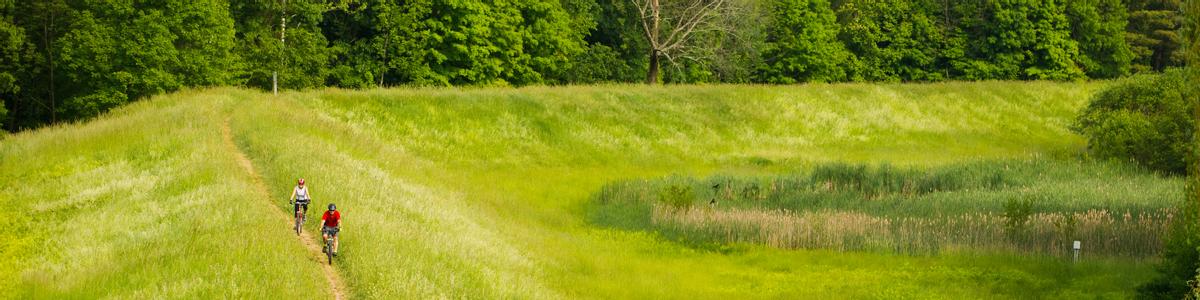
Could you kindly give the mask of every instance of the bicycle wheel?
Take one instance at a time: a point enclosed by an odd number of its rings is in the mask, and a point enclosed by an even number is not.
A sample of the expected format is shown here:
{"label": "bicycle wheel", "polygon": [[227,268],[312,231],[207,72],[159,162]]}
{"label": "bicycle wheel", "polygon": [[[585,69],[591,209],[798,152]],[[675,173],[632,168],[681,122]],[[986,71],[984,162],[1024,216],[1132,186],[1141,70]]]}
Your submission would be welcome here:
{"label": "bicycle wheel", "polygon": [[302,229],[303,215],[302,217],[298,211],[295,221],[295,225],[294,228],[296,232],[297,236],[301,234]]}
{"label": "bicycle wheel", "polygon": [[326,240],[326,253],[328,261],[329,264],[332,265],[333,254],[332,241],[332,237],[331,237],[327,239]]}

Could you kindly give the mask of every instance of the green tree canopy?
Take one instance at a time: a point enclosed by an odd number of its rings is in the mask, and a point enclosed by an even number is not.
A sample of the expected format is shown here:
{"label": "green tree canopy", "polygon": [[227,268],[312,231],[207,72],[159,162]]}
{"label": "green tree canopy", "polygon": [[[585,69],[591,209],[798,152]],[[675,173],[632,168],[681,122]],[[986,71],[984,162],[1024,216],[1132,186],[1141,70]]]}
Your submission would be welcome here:
{"label": "green tree canopy", "polygon": [[[0,113],[0,121],[9,131],[93,116],[129,101],[190,86],[237,85],[271,89],[277,73],[281,89],[300,89],[327,86],[360,88],[401,85],[514,85],[607,82],[755,82],[783,84],[818,81],[1061,80],[1120,77],[1131,73],[1160,71],[1183,63],[1180,0],[671,0],[650,1],[614,0],[194,0],[44,0],[32,1],[0,0]],[[662,4],[656,52],[651,46],[643,20],[655,19],[637,8]],[[662,69],[650,68],[652,57],[661,57]]]}
{"label": "green tree canopy", "polygon": [[13,23],[13,11],[15,7],[13,0],[0,0],[0,126],[7,122],[7,110],[4,105],[11,101],[21,89],[22,83],[18,81],[19,76],[24,72],[23,67],[27,64],[22,60],[29,56],[25,53],[27,48],[24,29]]}
{"label": "green tree canopy", "polygon": [[115,1],[72,11],[70,29],[58,42],[62,70],[65,77],[62,94],[71,96],[66,101],[65,113],[77,117],[92,116],[133,99],[177,89],[186,86],[208,86],[234,83],[234,76],[241,61],[234,54],[234,27],[226,7],[218,0],[182,1]]}
{"label": "green tree canopy", "polygon": [[[239,81],[251,86],[267,89],[272,88],[272,75],[278,71],[279,85],[283,88],[295,89],[322,86],[325,82],[331,58],[328,43],[319,26],[323,19],[323,14],[331,8],[319,0],[246,0],[244,1],[231,1],[229,6],[232,13],[237,34],[236,54],[243,58],[245,63],[244,73],[239,74]],[[281,43],[281,33],[285,39]]]}
{"label": "green tree canopy", "polygon": [[968,42],[971,46],[969,55],[975,59],[962,72],[972,79],[1044,79],[1059,80],[1080,78],[1085,75],[1075,62],[1079,54],[1077,43],[1070,38],[1070,29],[1063,0],[993,0],[983,9],[984,17],[982,23],[975,24],[981,35]]}
{"label": "green tree canopy", "polygon": [[1180,49],[1183,41],[1179,31],[1181,27],[1180,20],[1180,0],[1128,0],[1126,4],[1130,13],[1127,30],[1127,40],[1134,54],[1132,69],[1136,72],[1162,71],[1170,67],[1182,65],[1183,59]]}
{"label": "green tree canopy", "polygon": [[[362,10],[337,13],[336,21],[328,24],[334,43],[342,48],[338,60],[352,66],[342,70],[349,72],[365,72],[382,84],[407,83],[440,85],[481,84],[529,84],[555,81],[547,75],[559,73],[570,65],[569,58],[583,50],[582,39],[586,25],[568,15],[558,1],[529,1],[424,0],[399,3],[387,1],[364,1]],[[354,82],[350,74],[340,74],[339,82]],[[369,56],[370,60],[354,59]]]}
{"label": "green tree canopy", "polygon": [[1128,24],[1128,13],[1126,7],[1118,0],[1075,0],[1067,2],[1067,13],[1071,27],[1071,37],[1078,42],[1080,51],[1078,59],[1079,65],[1090,78],[1113,78],[1129,74],[1133,57],[1133,53],[1125,39],[1125,29]]}
{"label": "green tree canopy", "polygon": [[842,29],[839,38],[855,56],[851,56],[853,77],[870,81],[924,81],[939,80],[943,78],[943,73],[935,65],[945,42],[942,32],[935,23],[932,13],[933,5],[926,5],[920,1],[904,0],[847,0],[839,7],[838,12]]}
{"label": "green tree canopy", "polygon": [[758,71],[757,77],[760,81],[785,84],[810,81],[838,81],[845,80],[847,75],[843,67],[851,55],[837,39],[838,29],[835,15],[829,3],[824,0],[773,0],[772,22],[762,49],[764,64]]}

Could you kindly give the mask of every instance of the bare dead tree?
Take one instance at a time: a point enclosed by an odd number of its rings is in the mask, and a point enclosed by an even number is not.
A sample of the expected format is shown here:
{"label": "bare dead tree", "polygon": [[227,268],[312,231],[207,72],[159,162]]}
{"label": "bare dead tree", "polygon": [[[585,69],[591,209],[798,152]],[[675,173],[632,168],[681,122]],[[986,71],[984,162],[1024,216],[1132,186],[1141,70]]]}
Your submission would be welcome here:
{"label": "bare dead tree", "polygon": [[637,7],[643,30],[643,34],[650,46],[649,65],[646,80],[647,84],[656,84],[662,58],[676,66],[678,57],[693,58],[691,54],[697,52],[693,40],[696,34],[708,31],[732,32],[728,22],[722,22],[722,18],[734,16],[737,9],[732,0],[629,0]]}

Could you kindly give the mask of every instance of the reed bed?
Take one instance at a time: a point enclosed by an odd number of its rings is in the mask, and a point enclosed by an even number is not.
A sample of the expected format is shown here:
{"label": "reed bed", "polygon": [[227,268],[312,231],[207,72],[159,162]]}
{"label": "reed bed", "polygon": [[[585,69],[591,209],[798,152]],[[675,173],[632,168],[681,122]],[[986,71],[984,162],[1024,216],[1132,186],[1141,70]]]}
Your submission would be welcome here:
{"label": "reed bed", "polygon": [[921,255],[966,249],[1071,257],[1072,241],[1084,241],[1083,255],[1138,258],[1150,257],[1159,253],[1174,212],[1170,207],[1136,214],[1094,210],[1072,213],[1036,213],[1020,226],[1013,227],[1008,216],[991,213],[977,213],[930,218],[920,217],[882,217],[851,211],[794,212],[785,210],[764,210],[742,209],[719,210],[703,207],[680,209],[656,204],[650,220],[658,230],[670,236],[695,241],[710,241],[764,244],[779,248],[832,249],[843,251],[892,251],[896,253]]}
{"label": "reed bed", "polygon": [[976,162],[925,169],[903,168],[835,163],[818,165],[808,172],[765,177],[744,177],[717,175],[703,179],[675,176],[654,180],[633,180],[610,183],[593,195],[592,221],[617,227],[653,231],[674,239],[694,243],[749,243],[789,249],[825,249],[927,255],[945,252],[997,252],[1050,256],[1071,256],[1072,241],[1082,241],[1084,256],[1146,258],[1159,254],[1175,210],[1173,204],[1182,199],[1181,189],[1170,181],[1154,180],[1158,175],[1115,163],[1033,160]]}

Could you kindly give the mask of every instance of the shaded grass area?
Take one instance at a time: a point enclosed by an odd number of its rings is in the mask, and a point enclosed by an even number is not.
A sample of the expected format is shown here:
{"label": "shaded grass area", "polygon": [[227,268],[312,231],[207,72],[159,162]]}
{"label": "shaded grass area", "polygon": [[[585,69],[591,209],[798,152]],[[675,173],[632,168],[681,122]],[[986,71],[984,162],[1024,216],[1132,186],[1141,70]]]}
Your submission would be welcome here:
{"label": "shaded grass area", "polygon": [[222,91],[178,93],[129,106],[87,124],[62,126],[8,136],[0,144],[0,206],[5,207],[0,219],[12,223],[0,224],[0,236],[5,236],[0,251],[0,298],[293,298],[330,297],[316,261],[307,261],[305,251],[271,209],[255,196],[250,180],[222,145],[218,121],[229,100]]}

